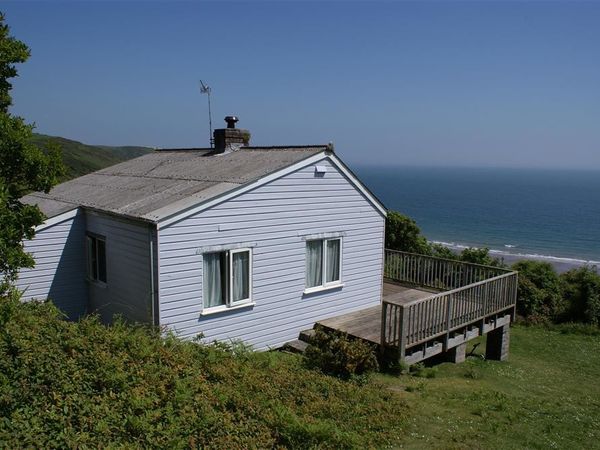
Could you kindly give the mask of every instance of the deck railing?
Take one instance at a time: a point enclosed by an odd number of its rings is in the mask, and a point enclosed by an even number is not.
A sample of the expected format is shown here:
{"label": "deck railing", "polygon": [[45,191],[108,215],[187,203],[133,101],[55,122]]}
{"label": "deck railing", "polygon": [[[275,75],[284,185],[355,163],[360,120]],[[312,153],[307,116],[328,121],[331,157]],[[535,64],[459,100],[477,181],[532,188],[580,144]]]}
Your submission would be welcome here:
{"label": "deck railing", "polygon": [[452,332],[469,324],[514,307],[517,293],[517,273],[506,269],[389,250],[385,250],[385,276],[394,281],[411,284],[443,291],[426,298],[401,304],[384,300],[382,306],[381,344],[389,346],[398,347],[402,358],[406,348],[445,336],[446,342]]}
{"label": "deck railing", "polygon": [[502,268],[482,265],[435,257],[386,249],[385,253],[384,276],[392,280],[417,286],[430,288],[438,290],[449,290],[459,288],[476,282],[486,280],[512,271]]}

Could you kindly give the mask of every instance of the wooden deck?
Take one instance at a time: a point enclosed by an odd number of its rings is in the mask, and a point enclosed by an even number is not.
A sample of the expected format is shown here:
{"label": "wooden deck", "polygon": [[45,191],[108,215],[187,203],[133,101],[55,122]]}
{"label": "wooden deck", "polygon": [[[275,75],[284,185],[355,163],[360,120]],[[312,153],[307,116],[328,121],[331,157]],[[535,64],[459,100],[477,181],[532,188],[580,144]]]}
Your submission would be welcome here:
{"label": "wooden deck", "polygon": [[[494,336],[505,333],[514,317],[518,277],[517,273],[504,268],[479,265],[429,256],[385,249],[384,278],[382,304],[351,313],[321,320],[316,323],[327,329],[341,331],[379,346],[383,354],[389,350],[397,353],[399,359],[409,364],[413,364],[443,352],[464,353],[467,341],[484,334],[494,332]],[[507,354],[508,336],[494,339],[498,351],[489,355]]]}
{"label": "wooden deck", "polygon": [[[373,307],[319,321],[316,323],[326,328],[345,332],[352,336],[377,344],[381,344],[381,318],[382,306],[378,305]],[[383,297],[386,302],[397,304],[404,304],[416,300],[424,299],[432,295],[432,290],[419,289],[405,286],[385,281],[383,289]]]}

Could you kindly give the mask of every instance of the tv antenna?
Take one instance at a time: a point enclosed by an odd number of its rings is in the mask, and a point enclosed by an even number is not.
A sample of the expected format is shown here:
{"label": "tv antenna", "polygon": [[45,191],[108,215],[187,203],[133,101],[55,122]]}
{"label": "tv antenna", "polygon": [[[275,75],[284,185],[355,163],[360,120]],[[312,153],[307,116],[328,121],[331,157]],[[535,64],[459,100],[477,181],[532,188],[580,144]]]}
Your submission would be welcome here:
{"label": "tv antenna", "polygon": [[211,89],[210,86],[206,85],[201,79],[200,81],[200,92],[203,94],[207,94],[208,100],[209,127],[210,136],[209,140],[211,148],[215,147],[214,146],[214,142],[212,128],[211,102],[210,97],[211,93]]}

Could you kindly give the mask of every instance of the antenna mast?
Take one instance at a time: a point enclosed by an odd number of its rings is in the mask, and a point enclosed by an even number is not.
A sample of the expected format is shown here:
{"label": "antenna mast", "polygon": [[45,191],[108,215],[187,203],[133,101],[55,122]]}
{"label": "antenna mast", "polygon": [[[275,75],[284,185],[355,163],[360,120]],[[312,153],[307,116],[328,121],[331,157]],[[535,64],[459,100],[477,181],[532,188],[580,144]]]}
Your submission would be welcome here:
{"label": "antenna mast", "polygon": [[210,98],[211,93],[211,89],[210,86],[204,84],[202,80],[200,80],[200,90],[202,94],[207,94],[208,100],[208,104],[209,124],[210,136],[209,140],[211,148],[215,147],[214,146],[214,143],[212,127],[211,101]]}

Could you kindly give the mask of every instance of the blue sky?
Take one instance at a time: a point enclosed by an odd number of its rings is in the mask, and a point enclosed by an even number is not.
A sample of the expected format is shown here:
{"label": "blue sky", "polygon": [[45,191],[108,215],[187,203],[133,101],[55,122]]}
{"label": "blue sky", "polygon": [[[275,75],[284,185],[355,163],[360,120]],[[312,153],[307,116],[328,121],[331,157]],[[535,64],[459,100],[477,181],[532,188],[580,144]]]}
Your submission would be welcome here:
{"label": "blue sky", "polygon": [[31,60],[19,67],[20,77],[15,81],[13,112],[37,124],[37,131],[96,144],[171,147],[208,145],[207,100],[199,94],[198,79],[207,80],[213,89],[213,123],[220,127],[226,114],[238,114],[241,127],[251,129],[253,145],[293,145],[334,142],[337,150],[350,164],[382,164],[566,168],[600,169],[600,2],[358,2],[155,2],[20,2],[2,2],[0,6],[14,35],[31,46]]}

